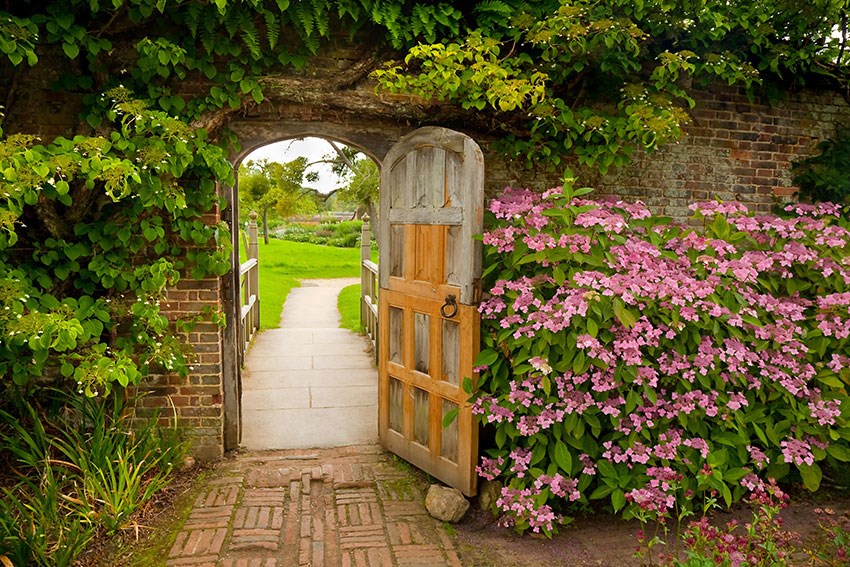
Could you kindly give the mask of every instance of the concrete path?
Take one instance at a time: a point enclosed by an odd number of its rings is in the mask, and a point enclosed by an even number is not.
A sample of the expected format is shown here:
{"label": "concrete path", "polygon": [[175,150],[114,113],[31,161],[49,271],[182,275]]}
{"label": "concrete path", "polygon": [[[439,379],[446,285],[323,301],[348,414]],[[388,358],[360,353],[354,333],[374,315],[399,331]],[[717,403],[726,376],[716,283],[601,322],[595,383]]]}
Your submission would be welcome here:
{"label": "concrete path", "polygon": [[293,289],[285,302],[280,328],[267,331],[259,335],[247,355],[242,380],[242,445],[249,450],[315,448],[377,443],[377,373],[367,339],[350,331],[339,328],[337,298],[341,288],[360,282],[356,279],[329,279],[325,280],[302,280],[302,287]]}

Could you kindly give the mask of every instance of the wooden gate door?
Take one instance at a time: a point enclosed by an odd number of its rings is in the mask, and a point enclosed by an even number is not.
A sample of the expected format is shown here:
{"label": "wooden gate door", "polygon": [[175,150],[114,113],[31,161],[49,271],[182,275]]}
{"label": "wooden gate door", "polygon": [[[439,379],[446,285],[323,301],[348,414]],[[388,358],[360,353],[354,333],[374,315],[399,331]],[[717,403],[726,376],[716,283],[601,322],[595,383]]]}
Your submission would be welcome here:
{"label": "wooden gate door", "polygon": [[[479,320],[476,305],[481,267],[481,245],[474,236],[481,232],[483,219],[483,158],[480,148],[470,137],[444,128],[424,127],[403,138],[388,153],[382,165],[381,184],[379,290],[379,436],[384,447],[468,496],[475,495],[478,430],[461,384],[466,377],[473,378],[473,363],[479,348]],[[445,415],[457,411],[457,416],[446,428],[441,427]]]}

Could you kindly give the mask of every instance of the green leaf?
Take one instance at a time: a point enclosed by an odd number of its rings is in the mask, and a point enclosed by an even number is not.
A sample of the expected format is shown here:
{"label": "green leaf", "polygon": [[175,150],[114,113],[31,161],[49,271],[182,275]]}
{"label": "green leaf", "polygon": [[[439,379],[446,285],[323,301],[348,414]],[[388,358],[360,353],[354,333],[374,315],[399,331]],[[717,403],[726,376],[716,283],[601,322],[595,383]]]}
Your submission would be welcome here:
{"label": "green leaf", "polygon": [[459,411],[459,407],[455,407],[450,410],[443,416],[442,423],[442,428],[444,429],[448,427],[457,419]]}
{"label": "green leaf", "polygon": [[802,465],[798,466],[805,487],[809,490],[814,492],[818,489],[822,478],[822,470],[816,462],[811,465]]}
{"label": "green leaf", "polygon": [[499,353],[492,349],[485,349],[480,351],[475,361],[474,366],[489,366],[493,364],[499,357]]}
{"label": "green leaf", "polygon": [[616,488],[616,487],[602,484],[598,486],[591,494],[589,497],[590,500],[600,499],[612,493]]}
{"label": "green leaf", "polygon": [[555,447],[555,460],[559,467],[569,476],[572,470],[572,457],[569,448],[561,441],[557,441]]}
{"label": "green leaf", "polygon": [[622,300],[618,297],[612,301],[613,312],[622,325],[627,328],[632,328],[637,321],[637,317],[627,308]]}
{"label": "green leaf", "polygon": [[596,463],[599,474],[604,477],[616,479],[618,478],[618,475],[616,469],[610,461],[602,459]]}
{"label": "green leaf", "polygon": [[832,443],[827,446],[826,452],[832,457],[840,461],[845,462],[850,462],[850,449],[843,445],[836,443]]}
{"label": "green leaf", "polygon": [[563,285],[566,279],[566,275],[560,267],[561,266],[555,266],[554,270],[552,275],[555,281],[559,286]]}
{"label": "green leaf", "polygon": [[624,493],[621,489],[615,489],[611,494],[611,501],[615,512],[619,512],[626,504],[626,501]]}
{"label": "green leaf", "polygon": [[62,45],[63,50],[67,56],[71,59],[75,59],[79,54],[79,45],[72,43],[64,42]]}

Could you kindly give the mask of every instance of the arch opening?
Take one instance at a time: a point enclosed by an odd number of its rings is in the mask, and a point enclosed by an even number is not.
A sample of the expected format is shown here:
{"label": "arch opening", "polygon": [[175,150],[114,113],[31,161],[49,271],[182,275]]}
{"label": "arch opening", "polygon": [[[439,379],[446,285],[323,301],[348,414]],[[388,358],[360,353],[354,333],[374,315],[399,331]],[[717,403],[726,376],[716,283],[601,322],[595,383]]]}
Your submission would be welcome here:
{"label": "arch opening", "polygon": [[[355,343],[346,343],[332,330],[319,328],[315,320],[288,333],[284,327],[273,329],[281,341],[277,348],[265,346],[267,359],[245,367],[238,348],[232,350],[225,382],[225,446],[232,450],[241,443],[252,449],[333,446],[376,441],[377,403],[377,371],[370,362],[368,369],[356,355],[372,358],[367,352],[368,339],[357,336]],[[236,185],[229,189],[227,214],[234,236],[232,295],[228,329],[238,325],[241,306],[239,267],[245,260],[245,240],[240,235],[251,208],[259,202],[268,206],[266,211],[257,211],[264,238],[275,237],[275,229],[282,232],[284,217],[293,216],[304,223],[329,222],[362,217],[364,212],[377,213],[377,191],[380,175],[379,153],[383,144],[366,147],[353,143],[349,136],[303,133],[296,135],[272,136],[263,143],[248,140],[244,149],[231,157],[237,173]],[[310,206],[285,210],[287,205],[272,198],[262,201],[264,189],[255,185],[276,175],[270,186],[290,184],[289,190],[296,190],[295,200]],[[277,430],[290,432],[289,441],[271,439],[265,444],[258,442],[255,426],[272,422]],[[355,186],[371,173],[374,177],[374,199],[364,207],[351,207],[362,194]],[[336,441],[309,426],[308,409],[315,410],[324,431],[347,431],[356,435]],[[335,384],[323,384],[343,363],[332,361],[334,355],[341,361],[355,359],[342,381]],[[309,339],[332,339],[320,354],[312,353]],[[307,292],[321,291],[326,305],[336,312],[336,301],[312,282]],[[352,249],[355,263],[351,266],[359,283],[360,249],[358,245]],[[278,388],[272,388],[271,372],[281,371]],[[269,281],[258,297],[268,296]],[[261,266],[265,246],[259,243]],[[278,292],[274,301],[283,306]],[[245,386],[248,378],[256,381]],[[326,315],[317,316],[323,322]],[[271,328],[267,321],[263,328]]]}

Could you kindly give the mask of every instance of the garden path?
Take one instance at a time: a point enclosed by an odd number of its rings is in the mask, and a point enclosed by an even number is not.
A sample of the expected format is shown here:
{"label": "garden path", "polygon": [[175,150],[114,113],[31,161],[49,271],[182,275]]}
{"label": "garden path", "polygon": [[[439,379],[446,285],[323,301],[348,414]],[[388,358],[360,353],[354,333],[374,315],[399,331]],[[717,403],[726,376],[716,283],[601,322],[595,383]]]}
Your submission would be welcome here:
{"label": "garden path", "polygon": [[302,280],[301,287],[291,289],[284,306],[280,327],[260,334],[247,354],[242,382],[242,445],[249,450],[315,448],[377,443],[377,393],[378,377],[367,339],[348,330],[339,328],[337,297],[342,288],[357,283],[360,279],[342,278],[338,279]]}

